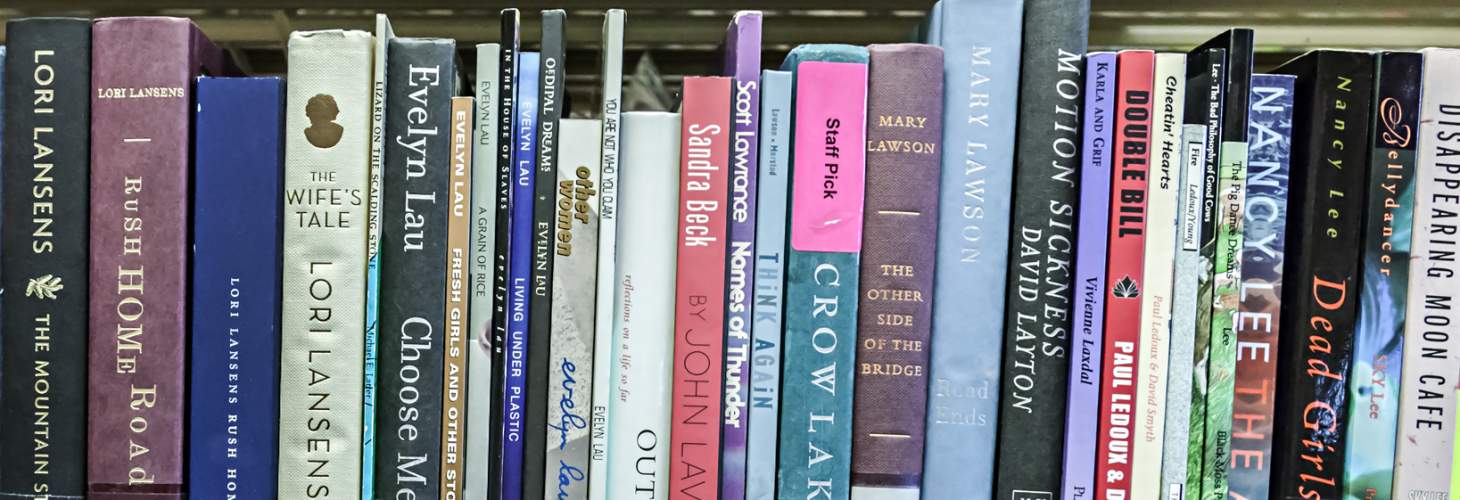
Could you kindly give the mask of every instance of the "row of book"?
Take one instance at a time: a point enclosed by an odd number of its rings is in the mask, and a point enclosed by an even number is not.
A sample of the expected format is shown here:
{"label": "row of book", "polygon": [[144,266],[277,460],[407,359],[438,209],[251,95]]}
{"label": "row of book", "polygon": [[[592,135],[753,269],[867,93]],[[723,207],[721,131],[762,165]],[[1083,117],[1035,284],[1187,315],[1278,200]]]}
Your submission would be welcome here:
{"label": "row of book", "polygon": [[23,19],[7,23],[4,73],[0,280],[11,292],[1,308],[0,496],[79,498],[675,498],[1178,499],[1265,498],[1444,499],[1460,485],[1456,429],[1455,251],[1460,191],[1460,51],[1374,52],[1315,50],[1262,75],[1253,73],[1253,31],[1235,28],[1186,53],[1086,52],[1087,1],[941,0],[908,44],[797,46],[776,71],[762,69],[759,12],[738,13],[727,28],[722,76],[686,76],[678,113],[621,110],[623,10],[605,13],[598,99],[587,118],[568,118],[565,82],[584,63],[565,59],[565,11],[541,12],[542,38],[524,51],[519,10],[503,10],[500,42],[476,45],[475,78],[465,79],[454,40],[396,37],[383,14],[374,31],[324,30],[290,35],[287,79],[246,77],[189,20],[177,18]]}

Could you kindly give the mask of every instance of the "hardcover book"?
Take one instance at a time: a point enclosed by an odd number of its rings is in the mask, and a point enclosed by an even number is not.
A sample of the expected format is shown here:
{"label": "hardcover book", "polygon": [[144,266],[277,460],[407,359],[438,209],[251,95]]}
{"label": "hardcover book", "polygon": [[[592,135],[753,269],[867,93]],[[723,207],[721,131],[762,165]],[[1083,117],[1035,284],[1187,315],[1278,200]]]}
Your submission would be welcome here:
{"label": "hardcover book", "polygon": [[1250,145],[1243,211],[1243,243],[1237,314],[1234,323],[1237,338],[1231,424],[1231,454],[1228,491],[1230,495],[1245,498],[1269,498],[1268,479],[1274,409],[1278,342],[1284,253],[1293,103],[1293,78],[1288,75],[1254,75],[1249,110]]}
{"label": "hardcover book", "polygon": [[674,315],[680,158],[680,118],[677,113],[649,112],[623,113],[623,156],[625,168],[621,173],[619,216],[626,222],[617,258],[614,294],[613,335],[616,356],[603,362],[613,368],[611,389],[608,452],[609,456],[605,499],[660,499],[669,497],[671,403],[674,338]]}
{"label": "hardcover book", "polygon": [[1284,245],[1295,250],[1284,261],[1283,275],[1293,283],[1283,289],[1282,304],[1289,309],[1280,317],[1279,370],[1276,393],[1284,395],[1275,405],[1271,497],[1285,500],[1314,495],[1338,499],[1343,472],[1346,390],[1356,312],[1363,196],[1368,150],[1357,145],[1367,144],[1367,127],[1346,124],[1367,124],[1373,93],[1374,62],[1372,53],[1318,49],[1280,66],[1274,73],[1296,75],[1287,226]]}
{"label": "hardcover book", "polygon": [[1023,0],[941,0],[935,6],[930,35],[946,31],[942,36],[929,38],[944,49],[943,95],[942,165],[937,197],[940,206],[933,281],[931,335],[928,350],[927,399],[922,495],[929,500],[992,496],[1002,351],[1005,306],[1003,291],[989,284],[1004,283],[1008,269],[1010,192],[1013,186],[1015,129],[1019,89],[1021,34],[1024,9]]}
{"label": "hardcover book", "polygon": [[756,242],[754,272],[753,355],[746,466],[746,497],[750,500],[770,500],[775,498],[777,443],[779,424],[781,355],[785,272],[787,203],[789,192],[789,163],[791,132],[791,74],[783,71],[766,70],[761,72],[761,93],[757,191]]}
{"label": "hardcover book", "polygon": [[750,375],[752,323],[752,302],[755,278],[753,271],[756,241],[756,196],[761,57],[761,14],[758,10],[737,12],[726,31],[723,74],[733,78],[733,140],[731,145],[730,190],[727,230],[727,286],[724,292],[726,313],[724,332],[725,349],[721,430],[722,439],[721,454],[720,499],[725,500],[744,500],[746,495],[746,473],[748,417],[748,402],[750,398]]}
{"label": "hardcover book", "polygon": [[863,222],[868,49],[845,45],[803,45],[791,50],[781,69],[793,72],[794,144],[815,145],[793,149],[789,227],[789,253],[786,270],[784,355],[778,493],[781,498],[822,497],[833,500],[847,500],[851,460],[853,385],[856,342],[859,259]]}
{"label": "hardcover book", "polygon": [[[1001,385],[997,414],[998,434],[1003,441],[994,453],[997,468],[993,498],[1055,497],[1060,491],[1063,455],[1065,410],[1069,365],[1069,332],[1073,325],[1073,270],[1078,183],[1080,114],[1083,59],[1087,46],[1089,0],[1027,0],[1024,5],[1023,33],[1013,189],[1007,279],[974,283],[976,302],[989,301],[998,283],[1007,283]],[[942,30],[944,38],[966,29],[952,23]],[[944,20],[955,19],[945,10]]]}
{"label": "hardcover book", "polygon": [[373,39],[372,92],[371,111],[369,183],[366,230],[367,234],[367,256],[365,304],[363,411],[361,451],[361,498],[375,498],[375,437],[376,429],[379,339],[380,257],[380,233],[385,147],[386,79],[388,44],[394,35],[388,16],[377,13],[375,19],[375,35]]}
{"label": "hardcover book", "polygon": [[447,272],[447,227],[451,196],[451,99],[455,94],[455,42],[447,39],[394,38],[388,44],[385,151],[381,219],[380,373],[379,388],[381,394],[377,438],[376,487],[381,495],[437,498],[440,492],[443,374]]}
{"label": "hardcover book", "polygon": [[[86,492],[87,414],[88,201],[90,168],[91,20],[70,18],[28,18],[6,22],[8,57],[2,57],[3,98],[0,102],[0,126],[3,130],[3,171],[3,234],[0,238],[0,275],[5,289],[11,290],[0,317],[3,332],[3,406],[0,410],[0,469],[0,496],[22,498],[45,492],[55,498],[82,498]],[[54,97],[48,100],[35,99],[47,92]],[[48,464],[45,470],[37,472],[36,463]]]}
{"label": "hardcover book", "polygon": [[919,498],[926,419],[928,346],[931,326],[932,293],[939,199],[928,194],[938,191],[941,167],[940,146],[943,122],[943,49],[934,46],[919,44],[876,44],[868,46],[866,189],[858,300],[851,469],[852,497],[859,500]]}
{"label": "hardcover book", "polygon": [[490,43],[476,45],[477,71],[474,117],[475,127],[472,131],[469,248],[469,289],[467,354],[465,443],[462,468],[466,471],[462,493],[465,500],[483,500],[489,498],[489,484],[494,482],[490,464],[500,417],[493,409],[497,400],[496,380],[500,367],[493,358],[494,309],[506,295],[497,296],[496,283],[506,274],[499,272],[496,251],[498,245],[506,242],[507,225],[498,223],[498,208],[504,206],[508,198],[499,194],[499,189],[510,189],[510,166],[506,183],[499,179],[498,151],[502,144],[512,142],[509,135],[505,141],[499,131],[500,69],[501,44]]}
{"label": "hardcover book", "polygon": [[517,206],[511,203],[517,190],[515,153],[518,149],[516,100],[520,89],[518,82],[519,54],[518,50],[520,14],[518,10],[510,8],[501,10],[500,28],[501,32],[497,73],[498,91],[495,123],[478,122],[478,128],[496,127],[497,138],[496,161],[496,231],[494,254],[493,304],[491,324],[491,353],[493,370],[490,375],[491,407],[489,411],[493,423],[488,430],[492,435],[487,467],[488,471],[487,498],[498,499],[504,497],[503,484],[508,480],[503,470],[508,419],[506,398],[508,371],[507,345],[511,321],[516,319],[508,313],[517,305],[512,277],[519,276],[513,267],[512,250],[515,239]]}
{"label": "hardcover book", "polygon": [[184,497],[185,353],[187,336],[190,164],[194,79],[201,74],[222,75],[237,73],[225,54],[187,19],[162,17],[101,18],[92,23],[90,253],[89,319],[91,332],[89,355],[87,477],[89,498],[105,499],[147,494],[159,499]]}
{"label": "hardcover book", "polygon": [[[537,112],[538,80],[540,57],[536,52],[519,53],[515,111],[517,121],[512,136],[512,160],[515,167],[511,192],[510,279],[511,287],[510,324],[505,346],[506,352],[502,369],[505,373],[502,418],[502,453],[500,473],[501,495],[502,500],[520,500],[524,498],[523,471],[525,455],[524,430],[526,407],[531,400],[526,395],[530,330],[528,318],[532,297],[530,290],[532,267],[533,216],[537,141]],[[535,404],[546,406],[546,400],[540,397]]]}
{"label": "hardcover book", "polygon": [[1093,52],[1086,55],[1080,185],[1081,192],[1077,234],[1078,251],[1074,265],[1076,286],[1075,307],[1079,319],[1073,329],[1066,425],[1061,498],[1065,500],[1093,500],[1098,431],[1098,423],[1088,417],[1099,413],[1101,388],[1106,268],[1108,236],[1108,218],[1111,196],[1112,143],[1115,126],[1116,54],[1112,52]]}
{"label": "hardcover book", "polygon": [[614,355],[614,304],[616,281],[620,157],[622,149],[622,48],[626,12],[621,9],[607,9],[602,27],[601,78],[602,88],[599,178],[599,227],[597,257],[594,328],[592,350],[594,365],[592,380],[590,431],[590,460],[588,497],[595,500],[607,498],[607,481],[609,473],[608,451],[610,407],[614,384],[612,374]]}
{"label": "hardcover book", "polygon": [[532,262],[530,290],[532,298],[528,314],[527,360],[526,394],[527,404],[524,411],[522,481],[523,498],[534,500],[545,497],[544,485],[553,475],[547,473],[546,451],[548,444],[549,377],[543,375],[553,371],[551,343],[555,308],[553,290],[554,247],[556,243],[558,162],[560,141],[559,124],[565,102],[566,61],[564,49],[564,10],[542,10],[542,40],[538,73],[537,139],[532,226],[531,230]]}
{"label": "hardcover book", "polygon": [[[285,136],[284,210],[279,428],[279,497],[353,499],[360,497],[362,413],[364,311],[369,182],[369,159],[372,46],[369,32],[330,30],[292,33],[289,43]],[[329,406],[316,404],[324,397]]]}
{"label": "hardcover book", "polygon": [[723,338],[726,231],[730,121],[731,79],[718,77],[689,77],[684,80],[681,141],[678,263],[675,291],[675,335],[672,407],[670,490],[673,497],[712,498],[718,493],[721,405],[720,385],[723,366]]}
{"label": "hardcover book", "polygon": [[1351,500],[1391,500],[1392,496],[1399,419],[1405,319],[1409,284],[1411,232],[1413,222],[1416,132],[1419,126],[1422,55],[1414,52],[1380,52],[1376,54],[1375,95],[1371,117],[1368,183],[1359,297],[1359,309],[1354,341],[1353,375],[1349,383],[1349,447],[1345,460],[1344,496]]}
{"label": "hardcover book", "polygon": [[1141,322],[1130,320],[1140,317],[1142,296],[1148,292],[1143,285],[1148,176],[1151,139],[1155,53],[1143,50],[1128,50],[1117,53],[1115,134],[1113,144],[1118,146],[1113,155],[1107,250],[1105,316],[1096,474],[1096,498],[1126,498],[1132,490],[1132,452],[1134,443],[1138,387],[1144,385],[1143,365],[1147,360],[1138,350],[1141,340]]}
{"label": "hardcover book", "polygon": [[278,412],[281,229],[284,86],[281,78],[202,78],[197,80],[194,149],[193,251],[191,317],[188,483],[189,495],[199,498],[226,498],[233,495],[251,498],[275,498]]}
{"label": "hardcover book", "polygon": [[1176,250],[1176,229],[1180,172],[1183,164],[1181,150],[1184,116],[1186,55],[1178,53],[1162,53],[1155,56],[1150,143],[1148,147],[1146,204],[1147,208],[1142,278],[1144,286],[1140,301],[1138,350],[1142,375],[1138,384],[1135,413],[1131,471],[1131,493],[1136,498],[1158,498],[1161,490],[1161,474],[1169,359],[1174,266]]}
{"label": "hardcover book", "polygon": [[[1393,498],[1447,497],[1453,493],[1455,430],[1456,397],[1455,378],[1460,368],[1453,354],[1459,347],[1453,333],[1446,334],[1440,325],[1454,325],[1458,319],[1453,304],[1457,286],[1457,266],[1452,256],[1456,250],[1453,217],[1460,209],[1452,174],[1456,169],[1451,157],[1460,145],[1460,91],[1451,84],[1460,72],[1460,51],[1449,49],[1427,49],[1421,52],[1423,65],[1418,113],[1417,138],[1409,264],[1411,269],[1406,309],[1405,336],[1399,418],[1399,439],[1394,463]],[[1408,132],[1404,124],[1384,123],[1385,115],[1380,115],[1373,134],[1390,133],[1396,140]],[[1372,163],[1369,168],[1377,170],[1383,166]]]}
{"label": "hardcover book", "polygon": [[598,120],[566,119],[560,121],[559,133],[563,144],[575,145],[562,150],[556,185],[553,302],[557,317],[552,325],[550,369],[547,374],[549,389],[547,401],[548,435],[546,454],[548,467],[544,487],[550,496],[561,499],[588,499],[589,426],[592,385],[595,305],[597,256],[599,167],[602,125]]}
{"label": "hardcover book", "polygon": [[449,142],[449,188],[446,193],[448,213],[446,224],[445,301],[442,341],[443,345],[442,402],[440,440],[440,499],[454,499],[461,497],[465,470],[463,465],[466,418],[466,394],[468,322],[470,290],[469,259],[472,212],[472,151],[473,97],[452,97],[450,101]]}

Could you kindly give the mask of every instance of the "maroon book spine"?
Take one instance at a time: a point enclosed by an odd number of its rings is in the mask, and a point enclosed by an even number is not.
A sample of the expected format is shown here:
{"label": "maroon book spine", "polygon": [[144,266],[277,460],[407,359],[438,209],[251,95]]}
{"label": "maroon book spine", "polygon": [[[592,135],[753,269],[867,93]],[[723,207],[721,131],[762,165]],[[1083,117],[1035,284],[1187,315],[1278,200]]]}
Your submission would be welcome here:
{"label": "maroon book spine", "polygon": [[187,19],[154,17],[102,18],[92,26],[92,147],[89,323],[92,334],[89,341],[88,497],[96,500],[184,498],[184,449],[185,369],[191,103],[193,81],[200,73],[225,74],[224,55]]}

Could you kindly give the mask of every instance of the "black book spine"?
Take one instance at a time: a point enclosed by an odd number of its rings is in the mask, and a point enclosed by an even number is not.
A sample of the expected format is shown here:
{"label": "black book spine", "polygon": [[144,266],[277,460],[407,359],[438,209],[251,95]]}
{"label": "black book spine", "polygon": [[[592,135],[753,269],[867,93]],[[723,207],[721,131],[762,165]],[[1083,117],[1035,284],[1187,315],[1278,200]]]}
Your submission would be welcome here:
{"label": "black book spine", "polygon": [[1224,111],[1221,121],[1221,136],[1223,142],[1246,142],[1248,134],[1248,113],[1253,67],[1254,31],[1247,28],[1235,28],[1227,31],[1198,48],[1197,50],[1220,48],[1225,50],[1225,90],[1222,96]]}
{"label": "black book spine", "polygon": [[[504,9],[501,13],[501,41],[500,46],[498,124],[476,124],[481,127],[497,126],[499,130],[496,222],[494,292],[491,347],[494,371],[491,375],[491,409],[493,422],[503,422],[503,407],[506,366],[505,349],[508,325],[508,272],[511,226],[511,193],[513,161],[515,102],[520,15],[518,9]],[[499,434],[491,439],[489,467],[489,498],[500,498],[503,449],[503,440]]]}
{"label": "black book spine", "polygon": [[539,76],[538,160],[535,175],[534,235],[531,297],[529,315],[527,386],[524,432],[523,499],[543,498],[547,441],[548,371],[550,367],[550,343],[553,308],[552,300],[553,249],[555,242],[557,169],[559,132],[558,127],[565,101],[565,67],[564,34],[565,12],[561,10],[544,10],[542,14],[542,39]]}
{"label": "black book spine", "polygon": [[450,187],[449,171],[451,98],[455,95],[455,44],[452,40],[397,38],[389,41],[387,62],[386,139],[382,216],[379,384],[380,391],[377,439],[376,488],[382,498],[439,499],[443,366],[442,334],[445,313],[446,235]]}
{"label": "black book spine", "polygon": [[1272,469],[1272,497],[1282,499],[1341,498],[1345,450],[1345,406],[1359,291],[1359,261],[1368,157],[1368,127],[1373,95],[1374,58],[1371,53],[1321,50],[1308,53],[1273,72],[1297,76],[1296,84],[1286,240],[1289,250],[1284,266],[1285,285],[1282,300],[1285,310],[1280,321],[1279,361]]}
{"label": "black book spine", "polygon": [[88,260],[91,22],[85,19],[35,18],[7,22],[8,53],[4,67],[3,238],[0,267],[4,288],[10,290],[3,311],[3,406],[0,421],[0,497],[82,497],[86,492],[88,305]]}
{"label": "black book spine", "polygon": [[1072,269],[1080,151],[1083,56],[1087,47],[1089,0],[1029,0],[1025,3],[1014,186],[1002,382],[1000,398],[995,499],[1058,498],[1061,486],[1070,328],[1072,317]]}

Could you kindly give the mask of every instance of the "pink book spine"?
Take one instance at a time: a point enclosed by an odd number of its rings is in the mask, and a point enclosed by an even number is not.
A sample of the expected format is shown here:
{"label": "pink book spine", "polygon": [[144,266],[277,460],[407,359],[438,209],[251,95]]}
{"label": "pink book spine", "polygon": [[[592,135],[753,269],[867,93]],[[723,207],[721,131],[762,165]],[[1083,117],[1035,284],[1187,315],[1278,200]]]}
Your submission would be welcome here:
{"label": "pink book spine", "polygon": [[689,77],[683,83],[680,207],[678,265],[676,280],[674,373],[671,417],[670,498],[714,498],[718,490],[720,447],[721,384],[723,367],[723,329],[726,252],[726,212],[730,126],[730,77]]}

